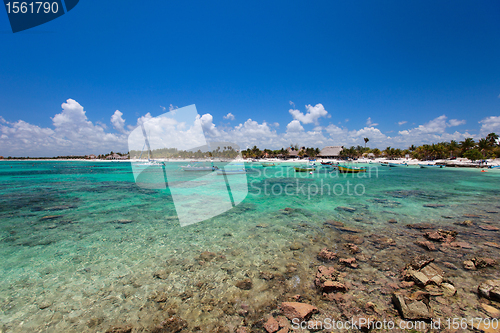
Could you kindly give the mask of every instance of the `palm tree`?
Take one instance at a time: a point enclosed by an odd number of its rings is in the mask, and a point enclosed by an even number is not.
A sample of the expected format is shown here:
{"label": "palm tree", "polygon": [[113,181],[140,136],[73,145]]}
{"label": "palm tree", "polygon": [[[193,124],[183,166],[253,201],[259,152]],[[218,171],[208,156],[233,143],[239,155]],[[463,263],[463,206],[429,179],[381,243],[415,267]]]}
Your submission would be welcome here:
{"label": "palm tree", "polygon": [[498,141],[499,137],[498,135],[494,133],[491,133],[486,136],[486,140],[492,145],[490,146],[495,146],[497,143],[497,139]]}
{"label": "palm tree", "polygon": [[475,142],[473,138],[466,138],[465,140],[460,142],[460,143],[462,150],[462,151],[466,151],[474,147],[475,146]]}
{"label": "palm tree", "polygon": [[364,138],[365,146],[366,149],[366,145],[368,141],[369,143],[369,138]]}

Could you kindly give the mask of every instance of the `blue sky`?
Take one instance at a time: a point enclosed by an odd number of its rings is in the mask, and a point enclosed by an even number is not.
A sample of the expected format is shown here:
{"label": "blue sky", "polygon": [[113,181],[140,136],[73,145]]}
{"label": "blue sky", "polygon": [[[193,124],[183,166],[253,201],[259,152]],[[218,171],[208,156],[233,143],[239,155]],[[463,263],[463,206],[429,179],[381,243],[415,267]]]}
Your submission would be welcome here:
{"label": "blue sky", "polygon": [[[24,32],[12,34],[5,10],[0,11],[0,155],[57,155],[126,150],[126,135],[141,116],[157,116],[165,112],[161,107],[195,105],[209,135],[229,140],[236,135],[242,146],[257,144],[262,147],[279,148],[292,142],[312,146],[363,144],[362,136],[370,137],[369,146],[383,148],[390,145],[404,148],[410,143],[420,144],[471,136],[476,138],[488,131],[500,131],[500,5],[497,1],[395,1],[319,2],[293,1],[226,1],[210,2],[204,1],[136,3],[110,0],[101,2],[82,0],[72,11],[55,20]],[[229,113],[234,114],[234,120],[222,118]],[[71,127],[73,135],[66,133]]]}

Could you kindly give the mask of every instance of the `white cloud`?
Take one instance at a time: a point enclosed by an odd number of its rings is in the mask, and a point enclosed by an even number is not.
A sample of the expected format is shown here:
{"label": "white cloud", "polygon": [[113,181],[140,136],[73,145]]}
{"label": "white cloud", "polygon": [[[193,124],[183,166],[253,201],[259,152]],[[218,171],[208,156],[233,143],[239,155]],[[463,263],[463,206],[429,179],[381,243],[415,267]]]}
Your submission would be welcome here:
{"label": "white cloud", "polygon": [[[114,114],[111,117],[111,122],[113,126],[118,132],[126,134],[128,132],[124,129],[125,121],[122,117],[123,113],[118,110],[116,110]],[[105,126],[103,123],[103,127],[105,128]]]}
{"label": "white cloud", "polygon": [[229,113],[225,116],[223,116],[223,119],[231,120],[235,120],[235,116],[231,113]]}
{"label": "white cloud", "polygon": [[102,125],[94,124],[87,119],[86,113],[81,105],[73,99],[68,99],[62,106],[62,112],[55,115],[52,119],[53,128],[44,128],[19,120],[13,123],[7,122],[0,126],[1,135],[0,140],[1,154],[9,156],[44,156],[73,155],[110,152],[110,150],[127,152],[126,136],[122,134],[118,134],[106,133]]}
{"label": "white cloud", "polygon": [[322,104],[318,104],[314,106],[310,105],[306,105],[306,115],[298,110],[294,109],[290,109],[289,112],[293,117],[294,119],[299,121],[305,124],[313,123],[318,124],[318,119],[321,117],[328,117],[328,112],[324,108]]}
{"label": "white cloud", "polygon": [[210,136],[215,137],[220,135],[220,134],[216,127],[213,123],[213,117],[212,115],[207,113],[200,117],[199,116],[197,117],[201,122],[202,127],[204,132]]}
{"label": "white cloud", "polygon": [[369,127],[380,125],[377,123],[373,123],[371,119],[371,117],[368,117],[367,121],[366,122],[366,126]]}
{"label": "white cloud", "polygon": [[402,121],[398,122],[398,125],[401,126],[407,123],[407,121]]}
{"label": "white cloud", "polygon": [[0,118],[0,123],[6,123],[6,121],[1,115]]}
{"label": "white cloud", "polygon": [[490,133],[494,132],[500,135],[500,116],[492,116],[485,118],[478,122],[481,124],[480,133],[481,136],[484,137]]}
{"label": "white cloud", "polygon": [[287,126],[287,132],[300,132],[304,131],[304,129],[302,125],[301,125],[299,120],[292,120]]}
{"label": "white cloud", "polygon": [[173,111],[179,108],[177,107],[179,106],[174,106],[173,104],[170,104],[169,109],[169,111]]}
{"label": "white cloud", "polygon": [[451,119],[450,119],[447,125],[449,126],[447,127],[452,127],[462,125],[466,123],[466,121],[465,120]]}

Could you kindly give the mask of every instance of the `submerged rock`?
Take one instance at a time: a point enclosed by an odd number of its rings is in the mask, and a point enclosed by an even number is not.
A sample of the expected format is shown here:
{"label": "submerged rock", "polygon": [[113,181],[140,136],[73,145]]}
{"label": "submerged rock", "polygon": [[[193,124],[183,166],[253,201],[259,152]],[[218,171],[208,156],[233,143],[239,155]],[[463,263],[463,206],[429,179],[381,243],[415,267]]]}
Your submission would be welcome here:
{"label": "submerged rock", "polygon": [[392,300],[396,308],[399,312],[402,318],[406,320],[431,320],[434,315],[432,310],[429,305],[429,299],[428,295],[421,294],[417,299],[412,299],[408,297],[402,293],[397,292],[393,293]]}
{"label": "submerged rock", "polygon": [[349,212],[351,213],[356,211],[356,209],[351,207],[339,206],[334,210],[343,211]]}
{"label": "submerged rock", "polygon": [[423,207],[432,208],[438,208],[445,207],[445,205],[441,204],[424,204]]}
{"label": "submerged rock", "polygon": [[449,243],[453,242],[456,238],[457,232],[452,230],[448,230],[438,229],[437,231],[433,232],[428,232],[424,234],[425,235],[423,236],[432,241],[442,242]]}
{"label": "submerged rock", "polygon": [[318,269],[315,280],[315,285],[322,291],[326,293],[335,292],[345,292],[349,288],[345,285],[340,277],[340,273],[333,267],[319,266]]}
{"label": "submerged rock", "polygon": [[107,332],[105,333],[131,333],[133,329],[133,327],[129,325],[125,325],[127,326],[114,326],[105,331]]}
{"label": "submerged rock", "polygon": [[244,290],[248,290],[252,289],[253,285],[252,280],[249,278],[236,282],[235,286],[239,288],[240,289]]}
{"label": "submerged rock", "polygon": [[314,306],[305,303],[293,302],[282,302],[281,306],[281,310],[286,317],[291,320],[297,318],[302,321],[307,319],[313,314],[318,312],[318,309]]}
{"label": "submerged rock", "polygon": [[488,280],[480,284],[478,288],[478,291],[480,295],[486,298],[497,301],[500,301],[500,280],[496,279],[498,280]]}
{"label": "submerged rock", "polygon": [[339,260],[339,263],[341,263],[349,267],[353,268],[357,268],[358,266],[358,264],[356,262],[356,258],[352,258],[344,259],[343,258]]}
{"label": "submerged rock", "polygon": [[328,248],[324,248],[318,253],[317,258],[320,260],[325,262],[334,260],[336,257],[336,253],[327,249]]}
{"label": "submerged rock", "polygon": [[436,248],[434,244],[429,241],[417,241],[416,244],[420,246],[429,251],[436,251]]}
{"label": "submerged rock", "polygon": [[480,228],[487,231],[496,231],[500,230],[500,228],[494,226],[488,225],[480,225],[479,228]]}
{"label": "submerged rock", "polygon": [[264,329],[269,333],[273,333],[279,330],[279,324],[273,316],[270,316],[266,323],[264,325]]}
{"label": "submerged rock", "polygon": [[151,330],[152,333],[175,333],[179,332],[188,326],[187,321],[175,315],[157,325],[152,329]]}
{"label": "submerged rock", "polygon": [[495,264],[496,266],[496,261],[494,259],[481,257],[476,257],[478,258],[474,258],[471,260],[474,264],[476,268],[478,268],[493,267]]}

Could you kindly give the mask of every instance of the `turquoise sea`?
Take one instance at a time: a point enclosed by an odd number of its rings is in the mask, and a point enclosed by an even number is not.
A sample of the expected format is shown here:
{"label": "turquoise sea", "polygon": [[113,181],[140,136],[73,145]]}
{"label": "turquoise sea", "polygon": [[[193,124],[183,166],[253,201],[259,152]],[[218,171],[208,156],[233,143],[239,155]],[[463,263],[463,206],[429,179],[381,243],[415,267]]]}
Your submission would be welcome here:
{"label": "turquoise sea", "polygon": [[[186,332],[235,332],[240,327],[248,327],[257,332],[263,332],[261,321],[279,308],[279,304],[296,295],[333,316],[342,316],[336,304],[323,298],[314,287],[314,277],[320,263],[315,255],[325,247],[347,255],[344,244],[355,243],[362,249],[357,270],[347,271],[353,305],[362,308],[362,302],[373,301],[386,316],[395,316],[386,288],[392,283],[400,283],[398,272],[413,255],[428,254],[449,271],[449,276],[460,293],[459,303],[435,304],[444,308],[442,315],[487,316],[480,308],[477,297],[472,291],[480,281],[498,276],[497,266],[472,272],[462,269],[463,260],[479,255],[498,259],[499,249],[485,244],[499,243],[500,171],[458,168],[422,169],[415,167],[374,167],[365,175],[340,175],[321,169],[313,174],[297,173],[287,164],[266,168],[257,163],[247,163],[248,194],[240,204],[208,220],[181,227],[169,189],[147,189],[136,185],[130,162],[1,161],[0,167],[0,332],[105,332],[112,327],[129,326],[132,332],[151,332],[156,325],[173,316],[182,319]],[[434,228],[448,228],[458,232],[457,241],[465,242],[467,246],[430,252],[414,243],[423,239],[421,230],[407,228],[407,224],[428,223]],[[197,205],[218,205],[209,194],[200,190]],[[166,168],[175,172],[185,163],[167,163]],[[241,288],[240,281],[251,281],[251,288]]]}

